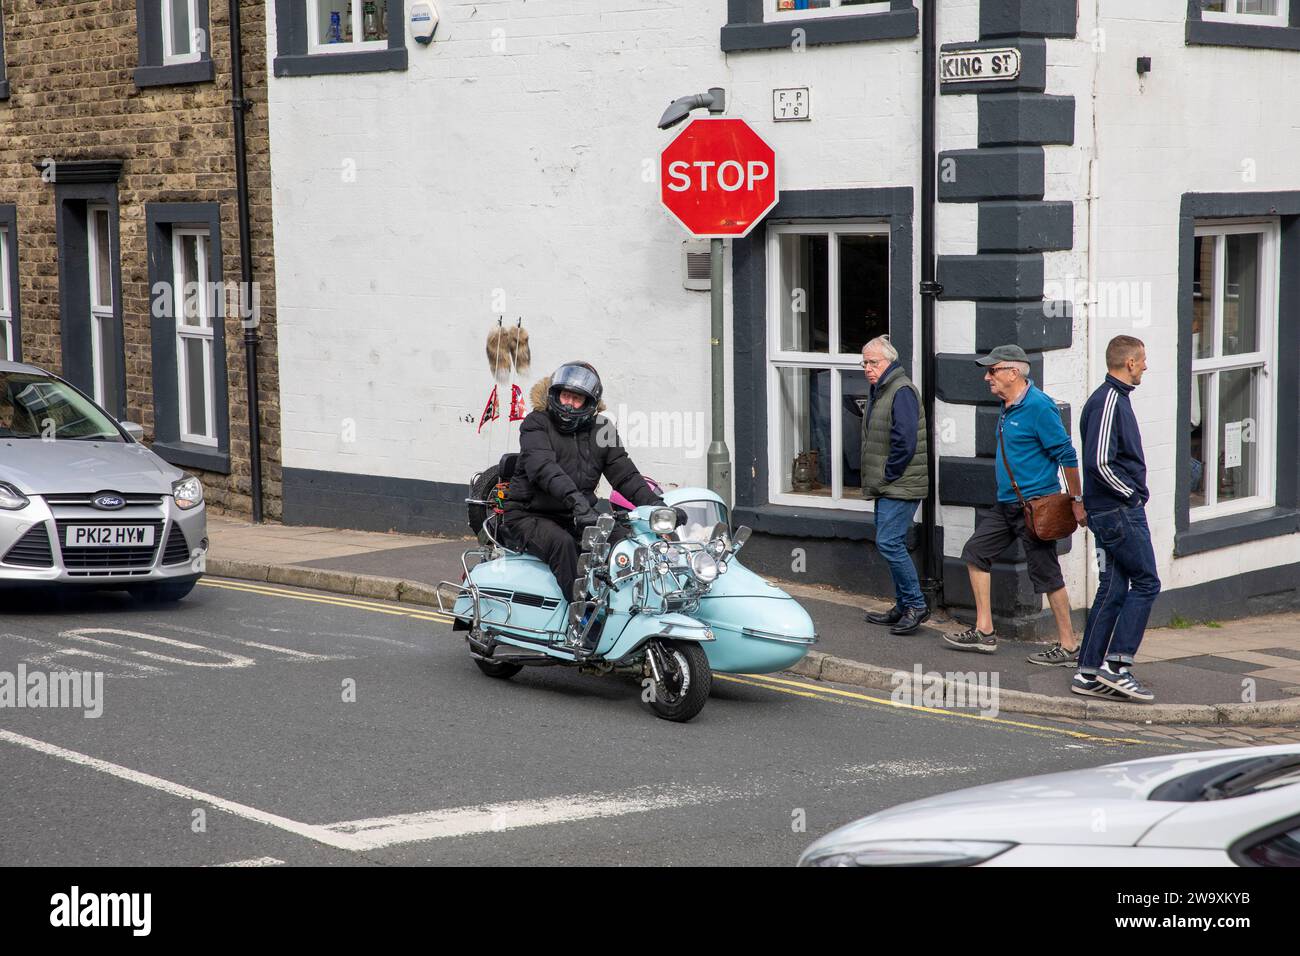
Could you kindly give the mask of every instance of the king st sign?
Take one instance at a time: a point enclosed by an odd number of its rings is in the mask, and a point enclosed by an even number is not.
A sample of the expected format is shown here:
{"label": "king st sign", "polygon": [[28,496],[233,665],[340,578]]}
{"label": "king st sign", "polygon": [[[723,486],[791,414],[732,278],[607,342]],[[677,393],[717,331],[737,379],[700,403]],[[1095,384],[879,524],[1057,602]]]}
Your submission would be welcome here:
{"label": "king st sign", "polygon": [[940,82],[944,84],[987,81],[1010,80],[1019,77],[1021,66],[1021,58],[1019,50],[1015,48],[971,49],[942,51],[940,57]]}

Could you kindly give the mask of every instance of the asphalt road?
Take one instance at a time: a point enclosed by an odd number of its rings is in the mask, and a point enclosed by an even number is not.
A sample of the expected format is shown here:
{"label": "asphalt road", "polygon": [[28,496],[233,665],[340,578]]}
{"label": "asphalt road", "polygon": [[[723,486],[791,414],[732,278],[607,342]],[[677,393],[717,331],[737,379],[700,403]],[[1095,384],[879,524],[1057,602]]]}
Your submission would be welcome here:
{"label": "asphalt road", "polygon": [[717,677],[709,704],[695,721],[681,726],[657,719],[641,704],[635,683],[554,668],[527,670],[509,682],[483,677],[473,664],[462,639],[431,611],[280,587],[208,579],[177,607],[146,607],[118,594],[7,599],[0,617],[0,672],[71,670],[104,673],[101,717],[87,717],[81,709],[0,709],[0,865],[274,865],[495,864],[790,865],[816,836],[866,813],[908,800],[978,783],[1171,752],[1170,746],[1129,742],[1043,719],[1008,717],[990,720],[890,706],[881,693],[797,680]]}

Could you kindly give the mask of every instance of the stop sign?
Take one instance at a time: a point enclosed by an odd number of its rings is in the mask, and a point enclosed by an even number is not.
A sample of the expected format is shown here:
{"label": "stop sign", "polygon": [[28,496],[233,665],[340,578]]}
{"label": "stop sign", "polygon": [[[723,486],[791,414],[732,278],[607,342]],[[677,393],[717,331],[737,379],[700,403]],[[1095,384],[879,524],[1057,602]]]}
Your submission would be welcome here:
{"label": "stop sign", "polygon": [[744,237],[776,205],[778,198],[774,150],[746,123],[739,119],[712,119],[698,118],[689,123],[662,152],[660,166],[661,198],[664,205],[689,232],[700,238],[721,238]]}

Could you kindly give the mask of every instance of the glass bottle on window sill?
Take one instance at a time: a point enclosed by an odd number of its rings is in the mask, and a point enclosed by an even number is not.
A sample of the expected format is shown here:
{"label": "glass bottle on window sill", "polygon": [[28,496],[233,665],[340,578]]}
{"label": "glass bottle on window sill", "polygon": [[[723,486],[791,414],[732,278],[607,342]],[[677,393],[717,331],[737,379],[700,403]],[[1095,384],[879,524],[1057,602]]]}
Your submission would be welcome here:
{"label": "glass bottle on window sill", "polygon": [[380,13],[378,23],[378,35],[379,39],[388,39],[388,2],[385,0],[380,9]]}
{"label": "glass bottle on window sill", "polygon": [[341,42],[342,37],[340,25],[340,16],[338,12],[331,12],[329,29],[326,41],[328,43],[336,43]]}
{"label": "glass bottle on window sill", "polygon": [[[352,20],[352,9],[350,0],[344,14],[344,19],[343,38],[344,42],[352,42],[353,37]],[[332,13],[332,17],[337,15]]]}
{"label": "glass bottle on window sill", "polygon": [[376,5],[374,0],[366,0],[363,9],[363,22],[364,40],[370,41],[379,39],[378,30],[378,14]]}

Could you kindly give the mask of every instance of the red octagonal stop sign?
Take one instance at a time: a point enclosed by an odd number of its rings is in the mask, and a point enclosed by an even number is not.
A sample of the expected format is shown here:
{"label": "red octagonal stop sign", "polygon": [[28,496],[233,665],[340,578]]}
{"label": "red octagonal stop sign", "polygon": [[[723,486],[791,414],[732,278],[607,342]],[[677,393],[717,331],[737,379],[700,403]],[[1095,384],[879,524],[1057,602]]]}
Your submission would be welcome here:
{"label": "red octagonal stop sign", "polygon": [[689,123],[661,153],[660,174],[662,203],[692,235],[701,238],[723,238],[744,237],[777,204],[778,194],[774,151],[747,123],[739,119],[712,119],[698,118]]}

